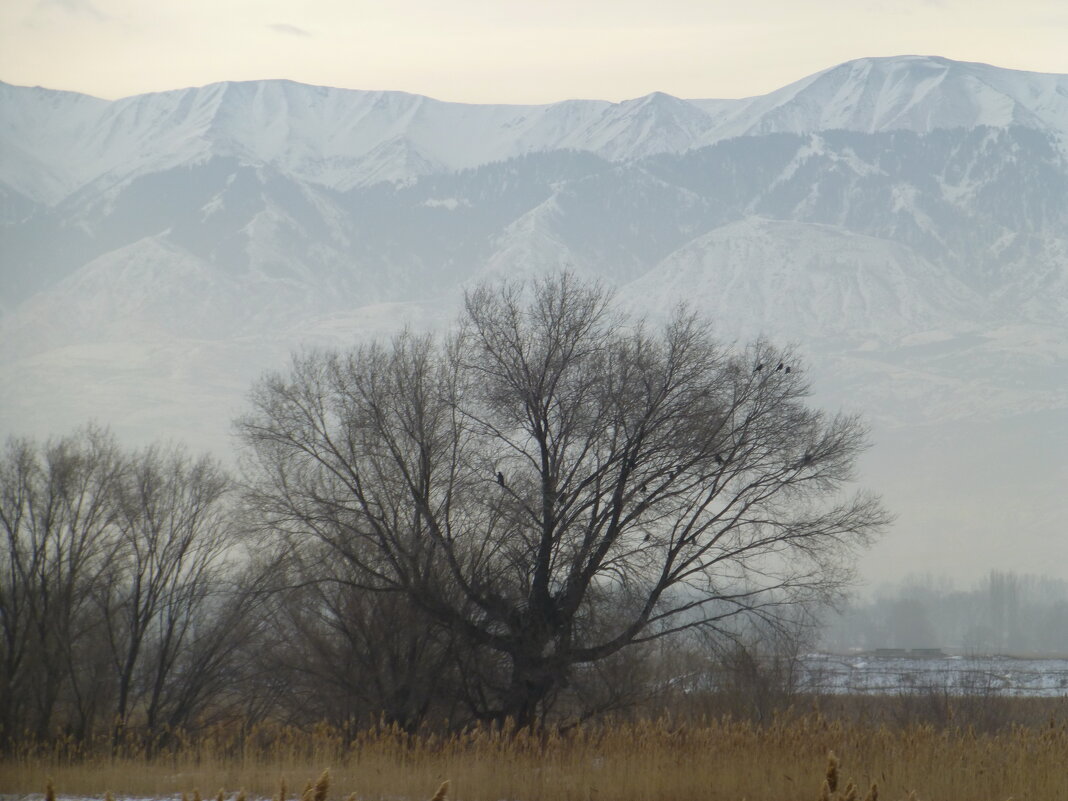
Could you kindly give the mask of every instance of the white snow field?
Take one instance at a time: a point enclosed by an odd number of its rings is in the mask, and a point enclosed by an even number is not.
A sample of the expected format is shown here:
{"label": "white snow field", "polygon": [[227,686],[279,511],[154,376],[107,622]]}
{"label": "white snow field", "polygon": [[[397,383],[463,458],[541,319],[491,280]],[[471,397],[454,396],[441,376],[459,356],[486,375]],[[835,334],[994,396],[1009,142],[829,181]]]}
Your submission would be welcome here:
{"label": "white snow field", "polygon": [[868,654],[847,656],[824,654],[811,654],[802,659],[801,686],[810,691],[827,694],[896,695],[901,694],[945,693],[951,695],[1036,697],[1068,697],[1068,659],[1036,659],[1001,656],[888,657]]}

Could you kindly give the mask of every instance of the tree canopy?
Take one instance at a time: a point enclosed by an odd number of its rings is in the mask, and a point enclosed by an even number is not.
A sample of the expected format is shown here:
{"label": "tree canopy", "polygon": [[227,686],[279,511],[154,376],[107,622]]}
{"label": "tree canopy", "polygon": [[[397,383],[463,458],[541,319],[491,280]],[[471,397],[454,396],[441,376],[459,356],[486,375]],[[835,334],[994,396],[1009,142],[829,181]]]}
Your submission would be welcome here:
{"label": "tree canopy", "polygon": [[250,496],[266,527],[296,543],[312,540],[348,567],[347,581],[369,592],[397,593],[484,658],[472,659],[483,715],[532,723],[579,669],[640,643],[692,627],[727,628],[741,615],[775,622],[800,604],[832,598],[848,579],[850,558],[888,519],[875,497],[844,492],[866,437],[856,416],[826,414],[807,405],[810,386],[794,352],[760,341],[737,348],[718,342],[706,324],[682,309],[660,328],[616,312],[609,292],[564,273],[527,285],[484,286],[469,293],[456,329],[445,337],[400,333],[389,342],[363,345],[346,352],[314,352],[295,356],[288,371],[264,377],[252,391],[252,410],[237,424],[250,456]]}

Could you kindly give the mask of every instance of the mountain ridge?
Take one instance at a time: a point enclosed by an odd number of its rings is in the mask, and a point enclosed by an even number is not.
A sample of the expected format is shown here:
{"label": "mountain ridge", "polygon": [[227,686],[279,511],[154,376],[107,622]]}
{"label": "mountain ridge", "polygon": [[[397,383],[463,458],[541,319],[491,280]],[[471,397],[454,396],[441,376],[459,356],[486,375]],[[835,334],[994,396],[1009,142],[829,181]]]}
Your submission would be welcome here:
{"label": "mountain ridge", "polygon": [[[856,59],[815,73],[765,95],[735,100],[685,100],[660,92],[625,101],[569,100],[537,105],[452,103],[410,93],[319,87],[283,79],[216,83],[107,101],[85,95],[0,84],[0,101],[9,129],[0,141],[5,151],[22,140],[31,160],[0,157],[0,182],[22,191],[34,185],[33,176],[19,174],[20,165],[32,171],[34,161],[72,173],[58,186],[42,189],[35,200],[50,204],[94,179],[160,168],[158,153],[165,152],[171,163],[191,162],[213,155],[234,155],[328,187],[344,189],[380,180],[405,181],[440,169],[457,170],[532,152],[560,149],[587,150],[613,160],[626,160],[662,152],[681,152],[735,136],[834,129],[874,132],[900,129],[926,132],[935,128],[1022,125],[1068,137],[1068,75],[1017,71],[929,56]],[[59,96],[76,106],[68,116],[47,116]],[[48,136],[27,137],[26,126]],[[419,157],[405,164],[409,152]],[[388,155],[391,141],[398,153]]]}

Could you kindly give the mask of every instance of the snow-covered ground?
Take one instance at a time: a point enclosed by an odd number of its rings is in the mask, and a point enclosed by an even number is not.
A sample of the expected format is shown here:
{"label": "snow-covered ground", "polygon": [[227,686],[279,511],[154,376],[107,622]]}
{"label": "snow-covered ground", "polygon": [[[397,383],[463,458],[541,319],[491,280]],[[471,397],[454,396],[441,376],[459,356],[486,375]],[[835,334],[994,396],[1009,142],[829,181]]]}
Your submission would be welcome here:
{"label": "snow-covered ground", "polygon": [[929,658],[904,656],[809,654],[802,659],[803,686],[814,691],[830,694],[892,694],[936,691],[959,695],[999,695],[1041,697],[1068,696],[1068,658],[1020,658],[1005,656],[962,657],[950,656]]}

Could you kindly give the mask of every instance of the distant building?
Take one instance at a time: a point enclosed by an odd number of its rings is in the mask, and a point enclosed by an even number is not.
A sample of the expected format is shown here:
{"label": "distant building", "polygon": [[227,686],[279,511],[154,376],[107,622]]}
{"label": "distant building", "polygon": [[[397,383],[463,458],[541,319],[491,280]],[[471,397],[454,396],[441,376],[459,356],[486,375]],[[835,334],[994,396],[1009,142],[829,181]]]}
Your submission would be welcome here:
{"label": "distant building", "polygon": [[909,651],[909,656],[916,658],[946,658],[946,653],[940,648],[914,648]]}
{"label": "distant building", "polygon": [[903,648],[877,648],[872,653],[872,655],[878,658],[904,658],[908,656],[908,651]]}

